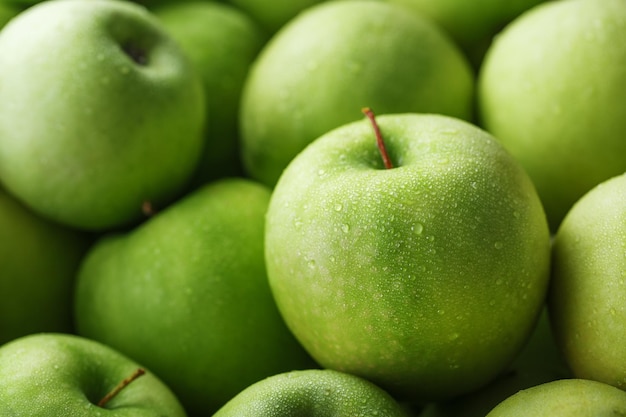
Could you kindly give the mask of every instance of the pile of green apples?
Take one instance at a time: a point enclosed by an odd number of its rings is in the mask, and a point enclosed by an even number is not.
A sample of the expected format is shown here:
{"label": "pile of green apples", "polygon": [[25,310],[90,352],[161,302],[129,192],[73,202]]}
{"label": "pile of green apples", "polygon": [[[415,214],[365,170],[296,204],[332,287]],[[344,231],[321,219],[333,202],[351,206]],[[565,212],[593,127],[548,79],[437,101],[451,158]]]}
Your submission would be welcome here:
{"label": "pile of green apples", "polygon": [[2,0],[0,8],[0,417],[166,417],[359,416],[419,417],[626,416],[626,0],[269,0],[45,0]]}

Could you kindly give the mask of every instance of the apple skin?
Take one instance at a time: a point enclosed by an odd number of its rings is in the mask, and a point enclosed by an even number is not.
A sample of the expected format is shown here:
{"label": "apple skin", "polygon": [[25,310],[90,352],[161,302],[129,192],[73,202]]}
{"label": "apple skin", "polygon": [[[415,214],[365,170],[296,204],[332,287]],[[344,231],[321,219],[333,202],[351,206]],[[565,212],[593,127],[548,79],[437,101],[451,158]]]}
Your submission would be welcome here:
{"label": "apple skin", "polygon": [[626,174],[622,174],[601,183],[583,196],[569,211],[554,238],[553,253],[553,271],[548,300],[556,340],[575,377],[597,380],[626,390],[626,342],[623,337],[626,332],[626,259],[625,255],[626,229]]}
{"label": "apple skin", "polygon": [[483,417],[502,401],[521,390],[552,381],[573,377],[565,362],[562,354],[555,342],[546,307],[544,308],[537,324],[529,340],[515,360],[495,379],[486,386],[478,390],[446,402],[430,404],[417,416],[422,417]]}
{"label": "apple skin", "polygon": [[40,333],[19,338],[0,346],[0,400],[3,415],[14,417],[47,417],[51,416],[80,417],[101,416],[105,414],[112,417],[187,417],[184,409],[172,392],[159,378],[149,371],[128,385],[102,408],[96,404],[117,385],[141,366],[108,346],[74,335],[58,333]]}
{"label": "apple skin", "polygon": [[160,208],[176,197],[195,169],[203,145],[202,136],[205,115],[202,87],[198,76],[181,49],[163,30],[157,19],[139,5],[119,0],[52,0],[35,5],[12,20],[0,33],[0,140],[0,179],[8,190],[35,211],[48,218],[76,228],[101,231],[122,226],[141,219],[143,202],[147,201]]}
{"label": "apple skin", "polygon": [[562,379],[535,386],[517,393],[505,400],[488,413],[486,417],[521,417],[526,416],[545,417],[597,416],[602,417],[621,416],[626,414],[626,392],[610,385],[595,381],[580,379]]}
{"label": "apple skin", "polygon": [[521,15],[502,31],[487,53],[478,78],[478,100],[481,125],[499,139],[520,162],[532,178],[542,199],[553,233],[571,206],[586,192],[602,181],[626,171],[626,141],[622,140],[626,132],[626,108],[623,104],[623,92],[626,88],[626,35],[626,3],[622,0],[568,0],[546,2]]}
{"label": "apple skin", "polygon": [[2,299],[0,306],[0,344],[31,333],[47,331],[68,332],[73,331],[72,296],[75,278],[80,263],[91,242],[91,237],[49,221],[33,213],[5,191],[0,188],[0,292]]}
{"label": "apple skin", "polygon": [[385,391],[366,380],[356,376],[332,370],[312,369],[288,372],[271,376],[248,387],[222,407],[213,417],[279,417],[302,416],[314,417],[337,416],[363,416],[408,417],[403,408]]}
{"label": "apple skin", "polygon": [[378,1],[349,0],[319,4],[304,11],[276,34],[266,45],[253,65],[244,88],[240,114],[242,158],[247,175],[273,188],[284,168],[306,145],[329,130],[358,119],[358,109],[367,106],[374,108],[380,114],[399,112],[428,112],[444,114],[469,120],[473,115],[474,77],[469,63],[448,37],[430,21],[406,12],[402,7]]}
{"label": "apple skin", "polygon": [[241,92],[250,66],[269,37],[251,18],[242,11],[230,5],[211,2],[192,1],[179,3],[172,2],[162,7],[158,7],[152,10],[169,34],[177,41],[194,65],[202,79],[205,94],[206,112],[206,123],[204,152],[194,177],[194,185],[200,185],[212,180],[228,176],[242,175],[239,146],[238,117]]}
{"label": "apple skin", "polygon": [[363,376],[400,398],[409,397],[423,403],[453,397],[479,388],[495,378],[518,353],[529,338],[543,306],[549,275],[550,237],[544,213],[534,187],[525,172],[491,135],[464,121],[440,115],[398,114],[378,116],[378,122],[395,168],[383,169],[372,127],[366,120],[346,124],[315,140],[288,165],[273,192],[267,216],[265,245],[268,276],[276,302],[287,324],[304,347],[321,366]]}
{"label": "apple skin", "polygon": [[98,242],[86,257],[78,274],[75,307],[78,334],[106,343],[149,367],[171,387],[191,415],[205,416],[213,412],[248,385],[275,373],[317,366],[288,330],[277,309],[268,285],[263,252],[264,218],[270,196],[269,188],[247,179],[231,178],[211,183],[195,191],[128,233],[107,236]]}

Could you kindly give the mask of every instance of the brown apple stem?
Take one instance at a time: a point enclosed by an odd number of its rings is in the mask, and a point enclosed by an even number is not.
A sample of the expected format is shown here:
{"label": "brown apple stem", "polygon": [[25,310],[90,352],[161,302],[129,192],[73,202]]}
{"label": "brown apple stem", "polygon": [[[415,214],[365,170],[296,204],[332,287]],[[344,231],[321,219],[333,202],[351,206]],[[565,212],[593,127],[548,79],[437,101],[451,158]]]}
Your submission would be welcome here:
{"label": "brown apple stem", "polygon": [[378,124],[376,120],[375,115],[371,108],[367,107],[362,109],[363,114],[370,120],[376,136],[377,144],[379,150],[385,167],[387,169],[392,169],[393,167],[385,146],[383,138]]}
{"label": "brown apple stem", "polygon": [[145,374],[145,370],[138,368],[128,377],[123,380],[99,401],[97,405],[100,407],[103,407],[121,391],[130,384],[141,376]]}
{"label": "brown apple stem", "polygon": [[142,203],[142,207],[141,208],[142,212],[146,217],[150,217],[154,215],[156,212],[151,202],[146,200]]}

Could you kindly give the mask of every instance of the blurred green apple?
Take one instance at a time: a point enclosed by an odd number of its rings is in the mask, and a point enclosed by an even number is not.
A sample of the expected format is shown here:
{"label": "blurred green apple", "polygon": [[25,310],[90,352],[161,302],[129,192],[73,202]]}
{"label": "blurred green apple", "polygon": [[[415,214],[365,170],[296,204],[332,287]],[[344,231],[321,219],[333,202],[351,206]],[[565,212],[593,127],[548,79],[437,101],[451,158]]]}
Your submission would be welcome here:
{"label": "blurred green apple", "polygon": [[461,0],[388,0],[389,2],[405,6],[410,10],[429,17],[443,28],[468,55],[477,68],[480,67],[483,54],[494,36],[507,24],[523,12],[547,0],[475,0],[471,1]]}
{"label": "blurred green apple", "polygon": [[555,236],[553,251],[553,274],[549,294],[549,307],[557,341],[575,377],[597,380],[626,390],[626,343],[623,339],[626,332],[626,173],[600,183],[581,198],[568,213]]}
{"label": "blurred green apple", "polygon": [[267,216],[265,248],[269,281],[279,308],[290,329],[321,366],[365,377],[401,399],[406,397],[423,402],[443,400],[480,388],[499,375],[521,350],[531,334],[543,306],[549,275],[550,237],[545,216],[533,184],[519,165],[491,135],[464,121],[442,115],[398,114],[379,116],[378,123],[394,168],[384,170],[373,129],[365,120],[344,125],[315,140],[290,163],[274,189]]}
{"label": "blurred green apple", "polygon": [[90,241],[87,236],[44,219],[29,210],[0,188],[0,294],[2,298],[0,305],[0,344],[24,335],[37,332],[69,332],[73,330],[72,307],[72,297],[75,278],[80,263]]}
{"label": "blurred green apple", "polygon": [[250,384],[273,374],[290,370],[317,366],[289,332],[277,309],[268,285],[263,254],[264,218],[271,192],[265,187],[246,179],[224,179],[202,187],[127,234],[110,235],[100,240],[88,255],[79,273],[75,304],[78,333],[110,345],[152,369],[173,389],[191,415],[209,415]]}
{"label": "blurred green apple", "polygon": [[260,0],[224,0],[242,10],[260,24],[268,33],[272,34],[276,32],[300,13],[313,6],[328,0],[272,0],[271,2]]}
{"label": "blurred green apple", "polygon": [[469,63],[448,37],[430,21],[408,13],[401,7],[383,2],[363,0],[348,0],[323,3],[300,14],[270,40],[254,63],[244,88],[240,114],[243,164],[249,176],[273,187],[284,168],[306,145],[329,130],[358,119],[358,109],[367,106],[375,108],[379,114],[397,112],[432,112],[468,119],[472,118],[472,108],[474,79]]}
{"label": "blurred green apple", "polygon": [[310,369],[284,373],[271,376],[248,387],[223,406],[213,417],[287,417],[296,416],[319,417],[344,416],[367,416],[406,417],[407,415],[398,403],[384,390],[364,379],[353,375],[331,370]]}
{"label": "blurred green apple", "polygon": [[225,4],[196,1],[169,4],[153,10],[167,31],[182,47],[195,66],[202,79],[205,93],[206,113],[205,149],[194,179],[194,184],[201,184],[217,178],[242,174],[239,148],[238,115],[241,92],[250,66],[267,39],[267,35],[246,14],[232,6]]}
{"label": "blurred green apple", "polygon": [[196,167],[202,146],[202,133],[205,116],[201,83],[191,64],[176,43],[166,34],[156,18],[139,5],[119,0],[51,0],[31,7],[10,22],[0,33],[0,179],[7,189],[38,213],[56,221],[78,228],[103,230],[128,224],[141,218],[143,203],[147,201],[159,207],[175,198]]}
{"label": "blurred green apple", "polygon": [[[168,387],[152,373],[146,371],[133,361],[105,345],[73,335],[56,333],[48,333],[25,336],[0,346],[0,407],[3,416],[18,417],[94,417],[106,415],[112,417],[186,417],[186,413],[177,399]],[[145,373],[125,386],[108,401],[103,401],[120,383],[134,374],[139,368]]]}
{"label": "blurred green apple", "polygon": [[563,379],[543,384],[521,391],[506,399],[487,414],[487,417],[569,417],[575,416],[584,417],[618,417],[626,415],[626,392],[609,385],[595,381],[580,379]]}
{"label": "blurred green apple", "polygon": [[479,77],[478,96],[482,125],[503,143],[506,148],[520,161],[535,183],[545,208],[553,233],[572,205],[586,192],[602,181],[626,171],[626,110],[623,93],[626,89],[626,23],[626,2],[622,0],[561,0],[547,2],[524,13],[503,30],[487,53]]}

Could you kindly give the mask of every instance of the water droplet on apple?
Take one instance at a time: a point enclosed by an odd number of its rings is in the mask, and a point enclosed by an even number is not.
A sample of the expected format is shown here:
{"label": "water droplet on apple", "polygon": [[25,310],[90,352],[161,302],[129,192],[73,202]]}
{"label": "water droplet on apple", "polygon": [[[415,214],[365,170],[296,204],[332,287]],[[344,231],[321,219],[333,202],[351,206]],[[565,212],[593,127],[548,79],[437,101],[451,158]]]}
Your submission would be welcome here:
{"label": "water droplet on apple", "polygon": [[452,341],[456,340],[460,337],[459,333],[455,333],[457,332],[450,334],[449,336],[449,340]]}
{"label": "water droplet on apple", "polygon": [[445,314],[445,310],[441,309],[439,309],[438,311],[437,309],[437,314],[439,315],[443,315]]}
{"label": "water droplet on apple", "polygon": [[495,285],[501,285],[503,282],[504,281],[500,278],[498,278],[495,283],[497,284]]}
{"label": "water droplet on apple", "polygon": [[334,207],[335,211],[341,211],[343,209],[343,205],[340,203],[336,203]]}
{"label": "water droplet on apple", "polygon": [[520,217],[520,213],[518,211],[514,211],[513,214],[513,215],[515,218],[519,218]]}
{"label": "water droplet on apple", "polygon": [[474,182],[470,182],[472,183],[470,184],[472,188],[477,189],[478,187],[478,185],[476,181],[472,181]]}
{"label": "water droplet on apple", "polygon": [[326,172],[324,169],[319,169],[318,172],[318,176],[322,177],[323,176],[327,173]]}
{"label": "water droplet on apple", "polygon": [[311,259],[307,261],[307,264],[310,269],[315,269],[316,265],[316,264],[315,260]]}
{"label": "water droplet on apple", "polygon": [[422,234],[424,228],[423,224],[419,223],[415,223],[412,227],[411,225],[411,229],[415,234],[419,235]]}
{"label": "water droplet on apple", "polygon": [[499,241],[495,242],[494,245],[495,249],[502,249],[503,245],[503,243]]}
{"label": "water droplet on apple", "polygon": [[350,226],[347,224],[342,224],[341,228],[344,233],[348,233],[350,230]]}

